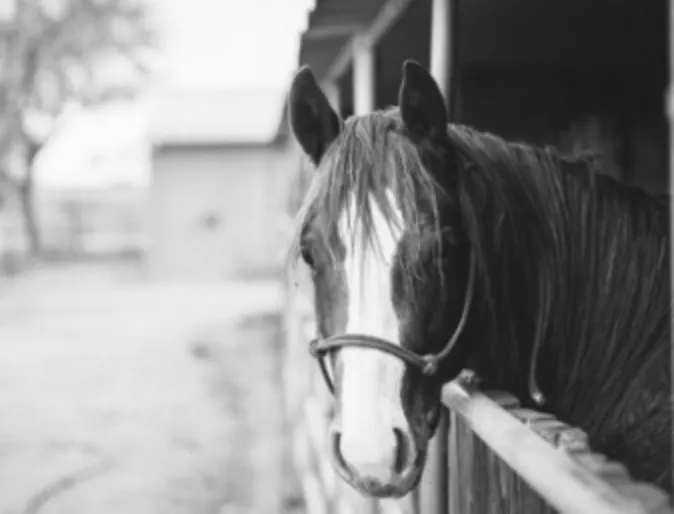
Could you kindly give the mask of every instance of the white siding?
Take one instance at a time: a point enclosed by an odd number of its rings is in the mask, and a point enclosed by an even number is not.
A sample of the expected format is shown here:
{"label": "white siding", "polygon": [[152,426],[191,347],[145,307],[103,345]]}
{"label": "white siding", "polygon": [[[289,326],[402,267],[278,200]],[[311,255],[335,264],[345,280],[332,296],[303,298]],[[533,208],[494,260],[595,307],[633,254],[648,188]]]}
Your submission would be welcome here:
{"label": "white siding", "polygon": [[[151,213],[153,232],[151,240],[151,268],[155,276],[174,277],[230,278],[247,273],[276,266],[280,263],[277,232],[281,218],[278,185],[278,174],[288,175],[288,151],[262,147],[240,148],[208,148],[172,147],[155,154],[153,176]],[[220,223],[210,229],[205,226],[204,219],[212,214]]]}

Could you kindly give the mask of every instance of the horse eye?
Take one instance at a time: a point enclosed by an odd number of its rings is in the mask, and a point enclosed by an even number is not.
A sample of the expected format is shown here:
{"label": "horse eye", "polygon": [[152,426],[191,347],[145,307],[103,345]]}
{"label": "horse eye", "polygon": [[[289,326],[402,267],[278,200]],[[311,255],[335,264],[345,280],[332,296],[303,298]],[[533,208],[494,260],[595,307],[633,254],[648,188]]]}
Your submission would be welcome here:
{"label": "horse eye", "polygon": [[300,246],[300,255],[302,259],[305,263],[308,266],[313,269],[314,265],[314,261],[311,253],[309,249],[306,244],[305,246],[304,244]]}

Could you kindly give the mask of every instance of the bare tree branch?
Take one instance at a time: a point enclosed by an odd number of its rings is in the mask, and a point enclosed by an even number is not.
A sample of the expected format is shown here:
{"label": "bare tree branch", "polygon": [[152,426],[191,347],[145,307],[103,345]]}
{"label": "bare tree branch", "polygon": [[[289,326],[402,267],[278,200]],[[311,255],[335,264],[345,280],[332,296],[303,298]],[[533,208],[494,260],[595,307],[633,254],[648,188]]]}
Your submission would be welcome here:
{"label": "bare tree branch", "polygon": [[[154,47],[155,39],[150,22],[150,13],[148,5],[144,0],[69,0],[57,14],[47,12],[45,0],[30,0],[36,3],[35,22],[28,45],[29,49],[38,61],[34,74],[30,100],[33,108],[47,111],[56,116],[67,102],[76,101],[85,105],[107,101],[119,94],[127,96],[138,87],[146,69],[143,62],[144,52]],[[111,81],[103,77],[103,71],[114,61],[125,64],[128,76],[121,80]]]}
{"label": "bare tree branch", "polygon": [[[4,53],[0,60],[0,111],[0,169],[6,175],[12,149],[19,145],[23,150],[25,164],[19,186],[24,192],[24,203],[29,203],[31,193],[33,160],[45,141],[38,141],[36,134],[31,133],[30,120],[35,113],[50,117],[53,123],[52,133],[67,106],[74,103],[85,106],[133,96],[141,86],[147,71],[145,56],[155,45],[155,34],[152,27],[149,3],[144,0],[16,0],[15,16],[10,25],[4,29],[5,37]],[[31,220],[27,220],[27,227],[34,224]],[[29,208],[25,210],[27,216],[31,216]]]}

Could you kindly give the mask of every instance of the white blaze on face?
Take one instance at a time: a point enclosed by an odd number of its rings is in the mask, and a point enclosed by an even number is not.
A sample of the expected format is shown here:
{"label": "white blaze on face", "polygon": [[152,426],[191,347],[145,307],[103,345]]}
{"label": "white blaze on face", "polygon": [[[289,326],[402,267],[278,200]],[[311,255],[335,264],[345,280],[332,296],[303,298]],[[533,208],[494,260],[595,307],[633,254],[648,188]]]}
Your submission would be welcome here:
{"label": "white blaze on face", "polygon": [[[397,441],[394,429],[408,433],[407,422],[401,406],[400,393],[405,366],[399,359],[381,351],[357,348],[343,348],[339,353],[341,368],[338,427],[341,433],[340,450],[345,461],[356,473],[386,482],[394,472]],[[347,333],[376,336],[398,345],[398,325],[392,302],[392,268],[401,233],[388,222],[374,200],[372,200],[373,226],[379,244],[374,248],[363,248],[358,226],[352,227],[357,236],[352,238],[346,221],[355,217],[343,214],[340,227],[341,236],[346,248],[344,264],[348,291],[348,314]],[[402,226],[400,213],[396,211],[399,218],[393,226]],[[394,198],[390,195],[391,205],[396,206]]]}

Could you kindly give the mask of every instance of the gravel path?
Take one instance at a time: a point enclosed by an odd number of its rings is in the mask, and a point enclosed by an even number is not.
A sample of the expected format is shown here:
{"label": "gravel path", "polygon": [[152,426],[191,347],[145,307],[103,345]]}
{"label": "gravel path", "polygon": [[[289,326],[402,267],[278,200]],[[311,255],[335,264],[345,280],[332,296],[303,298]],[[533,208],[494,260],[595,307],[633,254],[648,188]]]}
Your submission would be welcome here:
{"label": "gravel path", "polygon": [[0,514],[78,514],[271,513],[280,511],[280,423],[277,354],[279,350],[278,310],[280,301],[279,285],[272,282],[217,284],[143,282],[132,269],[121,267],[84,266],[39,271],[18,281],[0,282],[0,503]]}

